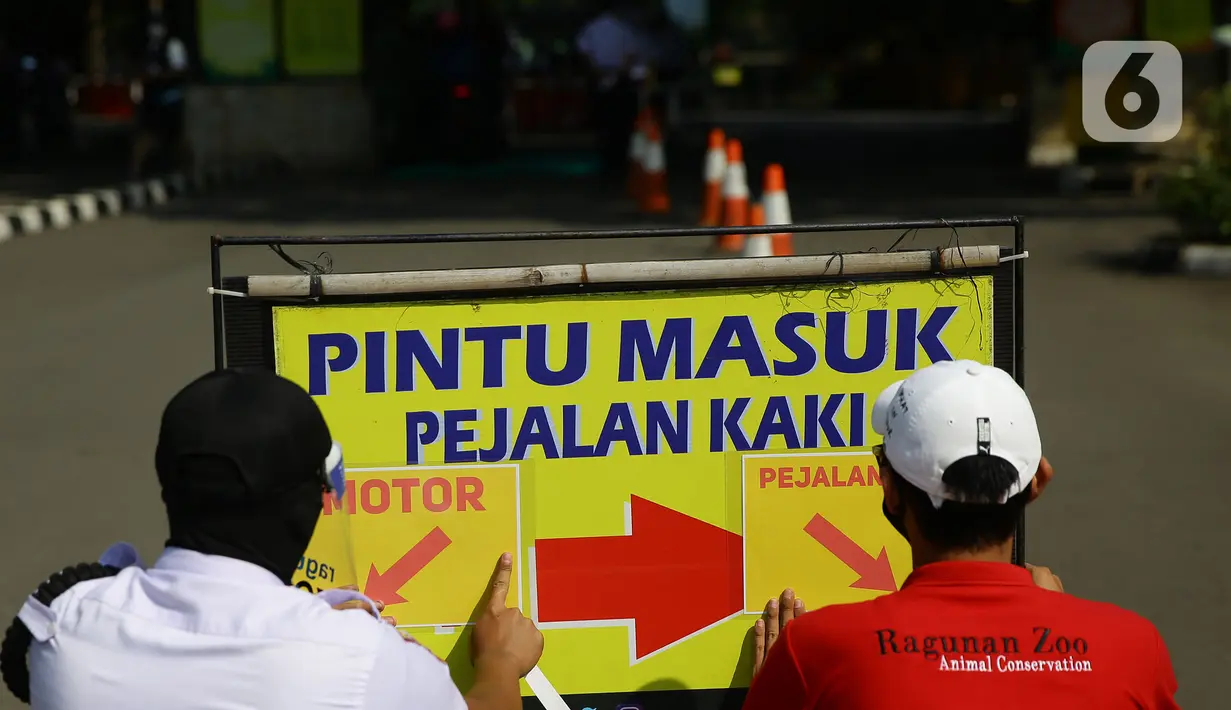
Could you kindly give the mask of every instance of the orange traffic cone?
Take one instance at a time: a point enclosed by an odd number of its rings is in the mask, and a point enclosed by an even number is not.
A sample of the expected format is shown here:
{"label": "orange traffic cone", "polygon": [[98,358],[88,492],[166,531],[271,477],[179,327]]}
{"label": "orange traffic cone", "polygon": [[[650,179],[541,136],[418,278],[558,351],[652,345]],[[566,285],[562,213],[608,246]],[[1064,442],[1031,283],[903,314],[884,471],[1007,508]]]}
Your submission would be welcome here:
{"label": "orange traffic cone", "polygon": [[629,196],[635,199],[640,199],[644,181],[643,166],[647,146],[645,132],[647,125],[652,120],[648,109],[643,109],[636,120],[633,133],[630,139],[628,157],[628,188]]}
{"label": "orange traffic cone", "polygon": [[720,129],[715,128],[710,131],[708,148],[705,161],[703,177],[704,181],[704,193],[701,226],[717,226],[722,223],[723,207],[722,187],[727,165],[725,133]]}
{"label": "orange traffic cone", "polygon": [[[770,235],[764,234],[747,236],[742,255],[746,257],[765,257],[774,256],[773,252]],[[762,226],[766,224],[764,206],[760,203],[753,203],[748,207],[748,226]]]}
{"label": "orange traffic cone", "polygon": [[665,154],[661,132],[656,122],[650,120],[646,133],[646,147],[643,168],[644,182],[640,203],[642,211],[655,214],[670,212],[670,199],[667,191]]}
{"label": "orange traffic cone", "polygon": [[[747,226],[749,194],[743,157],[742,144],[737,139],[727,141],[726,152],[727,167],[725,172],[722,192],[723,200],[723,227]],[[744,244],[744,235],[723,235],[717,239],[717,250],[724,252],[740,252]]]}
{"label": "orange traffic cone", "polygon": [[[765,224],[774,225],[790,225],[792,221],[783,168],[778,164],[771,164],[766,167],[763,178],[762,199],[765,209]],[[793,235],[789,233],[772,234],[772,256],[789,256],[793,254]]]}

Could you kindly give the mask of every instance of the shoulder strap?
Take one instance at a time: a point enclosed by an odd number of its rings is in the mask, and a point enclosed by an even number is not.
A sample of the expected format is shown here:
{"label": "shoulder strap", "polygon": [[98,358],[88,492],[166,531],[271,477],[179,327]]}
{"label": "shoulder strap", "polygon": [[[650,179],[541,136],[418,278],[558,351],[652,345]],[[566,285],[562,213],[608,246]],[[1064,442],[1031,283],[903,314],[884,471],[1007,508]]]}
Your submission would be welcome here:
{"label": "shoulder strap", "polygon": [[45,640],[53,634],[55,617],[50,608],[52,601],[79,582],[117,575],[121,568],[99,563],[82,563],[67,567],[53,575],[36,589],[7,630],[0,645],[0,674],[9,690],[23,703],[30,703],[29,673],[27,656],[30,645],[35,638]]}

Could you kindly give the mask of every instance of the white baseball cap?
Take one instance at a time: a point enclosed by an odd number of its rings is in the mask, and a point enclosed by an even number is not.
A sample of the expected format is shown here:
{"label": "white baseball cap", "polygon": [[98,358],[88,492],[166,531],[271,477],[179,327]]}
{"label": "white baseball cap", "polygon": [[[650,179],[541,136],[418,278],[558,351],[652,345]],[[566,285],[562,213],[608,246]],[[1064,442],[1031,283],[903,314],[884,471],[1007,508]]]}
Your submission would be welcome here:
{"label": "white baseball cap", "polygon": [[945,500],[963,501],[961,494],[951,490],[942,480],[944,472],[958,460],[977,455],[991,455],[1008,461],[1018,471],[1018,479],[999,502],[1003,503],[1029,486],[1039,466],[1042,454],[1040,437],[1033,409],[1024,391],[1006,371],[967,360],[939,362],[919,370],[906,379],[892,384],[879,395],[872,409],[872,424],[875,432],[882,435],[884,454],[898,475],[927,494],[938,509]]}

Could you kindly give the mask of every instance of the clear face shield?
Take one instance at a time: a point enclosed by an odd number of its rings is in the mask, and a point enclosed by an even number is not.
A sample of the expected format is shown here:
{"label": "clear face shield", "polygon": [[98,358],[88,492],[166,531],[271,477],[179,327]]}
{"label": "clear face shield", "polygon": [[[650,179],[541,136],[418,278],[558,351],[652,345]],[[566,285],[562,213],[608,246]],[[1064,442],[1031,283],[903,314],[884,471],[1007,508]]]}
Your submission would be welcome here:
{"label": "clear face shield", "polygon": [[356,568],[350,517],[355,512],[354,487],[347,482],[341,445],[334,441],[320,472],[323,491],[323,506],[311,540],[299,564],[292,581],[294,585],[312,593],[343,587],[358,588],[359,580]]}

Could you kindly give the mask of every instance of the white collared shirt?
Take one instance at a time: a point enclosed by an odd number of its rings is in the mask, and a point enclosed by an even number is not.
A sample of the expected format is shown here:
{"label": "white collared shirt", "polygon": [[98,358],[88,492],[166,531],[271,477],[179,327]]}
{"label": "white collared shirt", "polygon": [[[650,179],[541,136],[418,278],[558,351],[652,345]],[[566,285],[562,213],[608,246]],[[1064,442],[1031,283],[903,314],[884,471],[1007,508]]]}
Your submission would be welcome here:
{"label": "white collared shirt", "polygon": [[31,705],[34,710],[121,709],[145,708],[163,710],[266,708],[383,710],[387,709],[464,710],[468,707],[450,677],[448,667],[423,647],[407,641],[393,628],[361,610],[334,610],[326,600],[286,585],[265,569],[237,560],[169,547],[152,568],[128,567],[113,577],[79,583],[42,609],[32,613],[30,601],[21,613],[35,638],[29,653]]}

